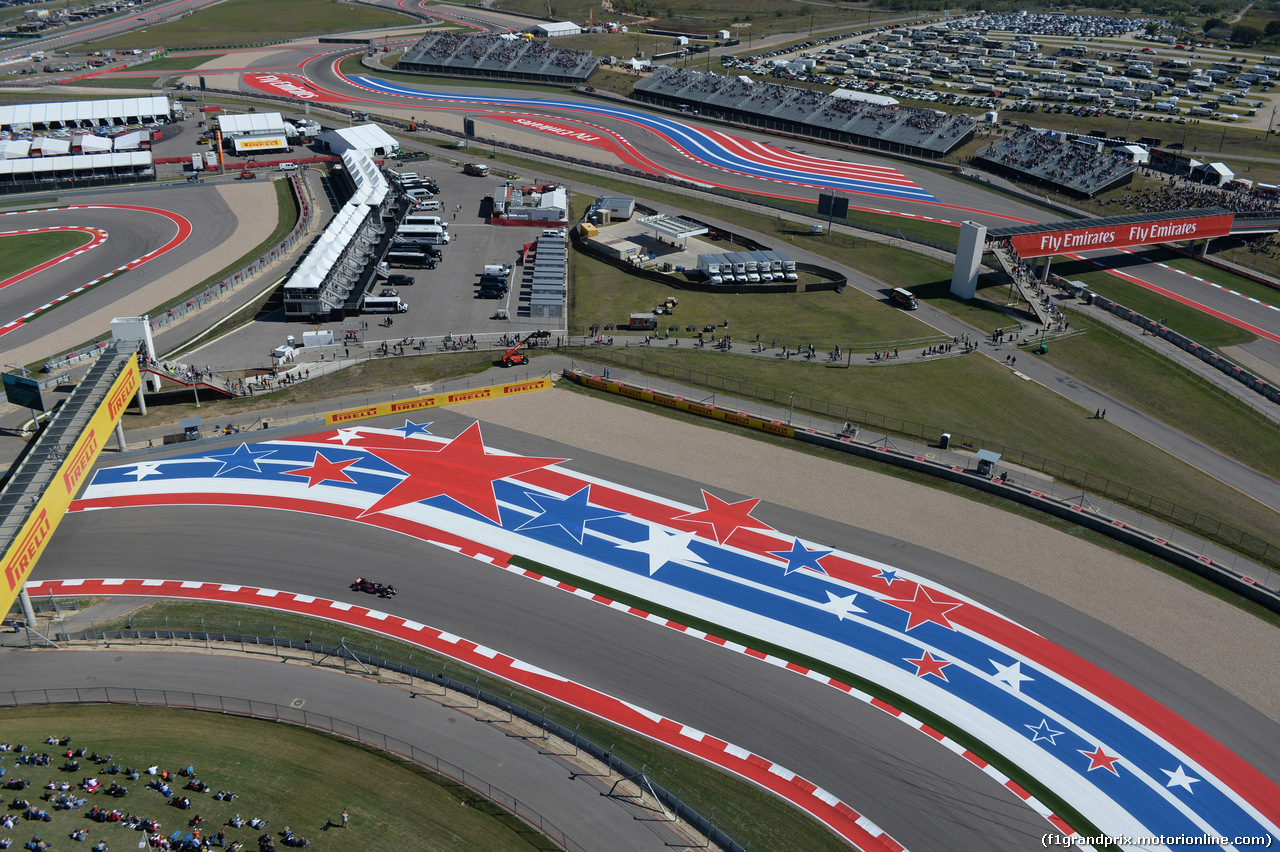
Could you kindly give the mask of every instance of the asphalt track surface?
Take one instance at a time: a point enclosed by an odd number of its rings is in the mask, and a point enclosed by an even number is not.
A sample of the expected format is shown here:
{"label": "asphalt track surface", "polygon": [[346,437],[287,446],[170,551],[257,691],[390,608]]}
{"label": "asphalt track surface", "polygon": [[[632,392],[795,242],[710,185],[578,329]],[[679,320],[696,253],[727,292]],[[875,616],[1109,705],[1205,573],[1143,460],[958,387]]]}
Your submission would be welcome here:
{"label": "asphalt track surface", "polygon": [[35,206],[36,212],[15,212],[0,217],[0,228],[6,231],[64,225],[100,228],[108,233],[108,240],[98,247],[0,290],[0,326],[24,315],[81,286],[168,244],[179,230],[172,220],[156,213],[117,207],[95,209],[95,205],[150,207],[177,214],[196,226],[182,243],[140,265],[121,274],[36,317],[0,337],[0,353],[40,340],[50,330],[109,308],[124,293],[158,279],[205,253],[227,249],[226,242],[236,228],[236,219],[213,187],[183,187],[160,190],[92,192],[78,192],[59,196],[58,205],[75,205],[74,209],[48,209],[48,204]]}
{"label": "asphalt track surface", "polygon": [[[312,518],[263,532],[263,541],[249,546],[253,562],[222,566],[214,558],[176,568],[163,554],[186,552],[193,535],[178,531],[190,520],[187,510],[161,510],[91,513],[66,519],[64,531],[81,522],[115,520],[101,529],[90,526],[84,542],[65,559],[47,557],[40,574],[51,579],[85,575],[50,566],[89,564],[103,552],[114,554],[130,575],[267,584],[262,566],[284,566],[276,587],[335,597],[353,572],[341,567],[304,579],[309,588],[297,588],[289,567],[323,540],[343,557],[333,564],[367,566],[369,549],[376,550],[379,573],[407,591],[423,582],[401,563],[425,560],[433,571],[432,586],[447,577],[445,605],[409,592],[394,602],[414,618],[514,654],[771,757],[820,784],[874,818],[911,849],[938,848],[939,838],[955,848],[1033,848],[1047,826],[1011,795],[978,775],[972,767],[876,711],[850,704],[763,666],[713,649],[690,649],[690,643],[641,623],[617,624],[621,616],[507,577],[484,578],[489,599],[458,607],[475,586],[476,563],[451,554],[421,553],[422,544],[378,531],[346,544],[350,530],[331,520]],[[1116,673],[1184,715],[1276,778],[1275,727],[1244,705],[1156,654],[1133,643],[1054,603],[974,569],[973,591],[958,581],[965,567],[948,566],[941,579]],[[811,539],[837,542],[852,551],[875,556],[874,533],[847,529],[823,530],[824,523],[804,517],[785,522]],[[897,542],[881,542],[891,556],[879,557],[935,577],[939,562],[935,553],[906,558]],[[218,527],[252,531],[264,519],[261,512],[217,509]],[[527,438],[512,433],[499,436],[503,447],[538,455],[562,453],[546,447],[519,447]],[[217,554],[226,537],[213,530],[195,534],[202,553]],[[533,609],[540,613],[540,640],[511,628]],[[145,533],[159,547],[140,561],[130,542]],[[598,458],[599,475],[618,477],[615,463]],[[928,172],[926,187],[938,194],[936,173]],[[778,525],[771,511],[762,504],[760,517]],[[583,624],[591,629],[592,643],[581,642]],[[55,538],[53,548],[73,538],[66,532]],[[640,482],[650,472],[632,470]],[[119,524],[130,514],[141,520]]]}
{"label": "asphalt track surface", "polygon": [[[41,563],[41,579],[72,579],[94,574],[254,585],[360,603],[346,587],[358,573],[397,585],[402,594],[380,604],[386,611],[460,635],[709,733],[775,761],[818,784],[868,816],[909,849],[1034,849],[1050,826],[1017,799],[960,758],[881,712],[793,674],[394,533],[373,529],[353,530],[348,523],[305,514],[216,507],[172,508],[83,511],[66,517]],[[1280,777],[1280,726],[1152,649],[1041,595],[954,559],[865,531],[762,502],[754,515],[767,524],[926,575],[1001,612],[1134,685],[1191,721],[1274,779]],[[488,443],[523,454],[572,458],[572,468],[680,501],[698,502],[699,483],[612,460],[487,424]],[[441,410],[437,434],[460,430],[468,420]],[[706,463],[717,463],[712,444]],[[227,548],[229,530],[238,544]]]}
{"label": "asphalt track surface", "polygon": [[134,689],[196,694],[213,707],[212,695],[291,707],[300,700],[302,711],[323,715],[392,737],[429,753],[514,797],[523,809],[539,813],[584,848],[638,852],[660,852],[671,847],[673,838],[651,812],[632,807],[625,799],[605,797],[616,778],[594,778],[539,752],[537,742],[511,735],[498,726],[472,719],[465,709],[456,710],[415,695],[403,687],[375,683],[367,679],[303,665],[281,665],[279,661],[196,653],[153,652],[120,648],[59,653],[55,666],[47,653],[11,653],[4,655],[5,676],[14,684],[39,684],[38,692],[111,690],[114,697],[125,698]]}

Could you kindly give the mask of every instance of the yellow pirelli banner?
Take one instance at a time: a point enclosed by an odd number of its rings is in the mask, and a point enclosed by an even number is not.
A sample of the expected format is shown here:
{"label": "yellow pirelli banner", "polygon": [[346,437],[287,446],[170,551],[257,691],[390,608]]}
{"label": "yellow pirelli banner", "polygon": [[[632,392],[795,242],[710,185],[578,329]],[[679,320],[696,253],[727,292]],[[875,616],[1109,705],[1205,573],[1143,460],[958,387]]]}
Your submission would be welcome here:
{"label": "yellow pirelli banner", "polygon": [[136,359],[130,358],[58,470],[55,478],[40,497],[3,560],[4,585],[0,587],[0,612],[6,612],[13,602],[92,467],[100,451],[140,385],[140,376]]}
{"label": "yellow pirelli banner", "polygon": [[581,376],[577,378],[583,385],[629,398],[699,415],[745,427],[787,437],[795,437],[795,429],[785,423],[714,406],[691,401],[679,396],[675,396],[595,377]]}
{"label": "yellow pirelli banner", "polygon": [[326,425],[344,424],[377,417],[406,414],[422,410],[477,400],[503,398],[511,395],[547,389],[553,386],[549,377],[533,380],[517,382],[481,388],[436,394],[327,413],[325,417]]}

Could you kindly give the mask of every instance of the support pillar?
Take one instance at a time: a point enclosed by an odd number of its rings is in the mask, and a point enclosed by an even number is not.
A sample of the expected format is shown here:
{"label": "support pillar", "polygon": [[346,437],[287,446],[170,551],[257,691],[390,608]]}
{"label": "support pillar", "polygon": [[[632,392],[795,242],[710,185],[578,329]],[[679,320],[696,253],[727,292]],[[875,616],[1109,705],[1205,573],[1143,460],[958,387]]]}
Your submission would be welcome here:
{"label": "support pillar", "polygon": [[145,391],[144,393],[145,382],[139,384],[136,394],[136,399],[141,415],[147,415],[147,410],[145,400]]}
{"label": "support pillar", "polygon": [[122,421],[117,421],[115,428],[115,434],[120,452],[126,452],[128,448],[125,439]]}
{"label": "support pillar", "polygon": [[1045,257],[1041,278],[1041,283],[1046,285],[1048,284],[1052,257],[1051,255]]}
{"label": "support pillar", "polygon": [[961,226],[950,292],[963,299],[973,298],[976,293],[978,273],[986,243],[987,227],[978,222],[964,221]]}
{"label": "support pillar", "polygon": [[36,621],[34,612],[27,589],[24,585],[19,594],[19,599],[21,608],[26,625],[30,627],[35,627]]}
{"label": "support pillar", "polygon": [[1211,238],[1206,238],[1203,242],[1199,253],[1201,257],[1205,257],[1208,255]]}

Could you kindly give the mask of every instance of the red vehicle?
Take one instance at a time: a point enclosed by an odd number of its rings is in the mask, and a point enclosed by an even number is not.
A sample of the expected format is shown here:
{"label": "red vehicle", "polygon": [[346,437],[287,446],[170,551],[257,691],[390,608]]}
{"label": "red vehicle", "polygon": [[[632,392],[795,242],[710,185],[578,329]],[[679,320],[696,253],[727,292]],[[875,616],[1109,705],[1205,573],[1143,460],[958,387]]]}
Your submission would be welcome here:
{"label": "red vehicle", "polygon": [[514,346],[506,351],[500,363],[504,367],[523,365],[528,364],[529,360],[527,355],[520,351],[530,340],[549,338],[550,331],[535,331],[529,333]]}

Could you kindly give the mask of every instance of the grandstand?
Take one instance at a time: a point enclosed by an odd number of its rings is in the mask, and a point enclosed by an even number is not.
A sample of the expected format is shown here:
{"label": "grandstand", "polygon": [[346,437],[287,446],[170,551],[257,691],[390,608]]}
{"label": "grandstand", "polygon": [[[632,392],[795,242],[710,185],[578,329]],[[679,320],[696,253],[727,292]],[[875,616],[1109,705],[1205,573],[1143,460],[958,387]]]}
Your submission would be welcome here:
{"label": "grandstand", "polygon": [[513,79],[565,85],[583,83],[601,61],[591,52],[550,46],[545,40],[517,38],[509,34],[493,35],[488,34],[464,35],[444,33],[427,35],[405,53],[396,66],[397,70],[411,73],[481,77],[491,79]]}
{"label": "grandstand", "polygon": [[743,76],[731,77],[669,67],[661,67],[635,86],[634,99],[682,110],[694,109],[703,116],[785,132],[919,156],[941,157],[971,139],[976,125],[971,116],[833,96],[811,89],[786,86]]}
{"label": "grandstand", "polygon": [[1071,140],[1060,132],[1024,127],[1009,136],[979,152],[975,158],[975,165],[1022,180],[1028,179],[1083,197],[1090,197],[1101,192],[1129,183],[1137,169],[1130,154],[1119,148],[1109,148],[1095,141]]}

